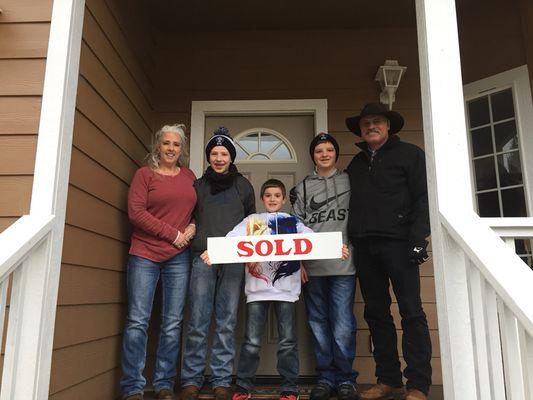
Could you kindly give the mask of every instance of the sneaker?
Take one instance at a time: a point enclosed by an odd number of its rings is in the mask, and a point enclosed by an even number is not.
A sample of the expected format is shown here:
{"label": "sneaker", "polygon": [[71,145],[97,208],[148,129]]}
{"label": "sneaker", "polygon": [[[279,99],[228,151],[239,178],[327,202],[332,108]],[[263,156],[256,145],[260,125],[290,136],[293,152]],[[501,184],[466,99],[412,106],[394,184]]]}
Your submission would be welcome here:
{"label": "sneaker", "polygon": [[379,383],[364,391],[360,393],[360,400],[403,400],[405,397],[405,393],[403,387],[396,388],[382,383]]}
{"label": "sneaker", "polygon": [[359,400],[359,395],[356,388],[353,384],[347,383],[346,383],[339,385],[337,388],[337,400]]}
{"label": "sneaker", "polygon": [[332,389],[331,388],[328,384],[324,383],[318,383],[312,390],[310,394],[310,400],[328,400],[331,396]]}
{"label": "sneaker", "polygon": [[279,400],[299,400],[299,393],[295,392],[282,392],[279,398]]}
{"label": "sneaker", "polygon": [[175,399],[173,390],[167,389],[161,389],[157,394],[157,399],[160,400],[173,400]]}
{"label": "sneaker", "polygon": [[138,394],[133,394],[126,397],[124,400],[143,400],[143,394],[141,393],[136,393]]}
{"label": "sneaker", "polygon": [[214,388],[215,398],[215,400],[231,400],[232,398],[232,393],[231,389],[232,388],[219,386]]}
{"label": "sneaker", "polygon": [[232,400],[247,400],[251,398],[251,393],[247,390],[239,386],[237,386],[234,393],[232,397]]}
{"label": "sneaker", "polygon": [[407,394],[405,398],[405,400],[427,400],[427,395],[420,391],[416,389],[408,389]]}
{"label": "sneaker", "polygon": [[180,395],[180,400],[197,400],[199,396],[199,391],[200,391],[199,387],[198,387],[194,385],[187,385],[182,387]]}

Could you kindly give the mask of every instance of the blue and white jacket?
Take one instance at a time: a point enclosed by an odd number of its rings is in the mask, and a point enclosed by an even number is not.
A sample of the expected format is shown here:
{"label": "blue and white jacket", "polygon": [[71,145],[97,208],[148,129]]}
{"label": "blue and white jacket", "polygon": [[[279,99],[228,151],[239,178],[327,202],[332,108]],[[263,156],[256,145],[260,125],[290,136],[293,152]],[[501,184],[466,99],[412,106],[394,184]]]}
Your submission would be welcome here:
{"label": "blue and white jacket", "polygon": [[[300,261],[277,261],[273,262],[259,262],[252,268],[246,267],[245,284],[245,293],[247,297],[247,302],[262,301],[280,301],[293,302],[297,301],[301,290]],[[276,213],[258,213],[249,215],[225,236],[229,237],[236,236],[269,235],[297,233],[313,233],[311,229],[307,227],[296,217],[281,211]]]}

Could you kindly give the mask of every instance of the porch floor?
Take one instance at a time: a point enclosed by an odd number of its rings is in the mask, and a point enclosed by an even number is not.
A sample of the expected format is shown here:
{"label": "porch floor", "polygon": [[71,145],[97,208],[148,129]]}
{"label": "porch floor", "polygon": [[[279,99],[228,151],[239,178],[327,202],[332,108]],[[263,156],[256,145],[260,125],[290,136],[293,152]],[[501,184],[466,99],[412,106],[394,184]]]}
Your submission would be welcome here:
{"label": "porch floor", "polygon": [[[278,386],[264,384],[262,385],[258,385],[252,399],[267,400],[278,400]],[[443,387],[440,385],[435,385],[431,387],[428,399],[431,400],[443,400]],[[311,389],[313,385],[303,384],[305,385],[300,385],[300,399],[307,400]],[[200,400],[213,400],[214,398],[213,392],[209,389],[204,388],[200,396]],[[156,400],[155,392],[147,391],[145,394],[145,400]],[[359,385],[359,390],[365,390],[372,385]]]}

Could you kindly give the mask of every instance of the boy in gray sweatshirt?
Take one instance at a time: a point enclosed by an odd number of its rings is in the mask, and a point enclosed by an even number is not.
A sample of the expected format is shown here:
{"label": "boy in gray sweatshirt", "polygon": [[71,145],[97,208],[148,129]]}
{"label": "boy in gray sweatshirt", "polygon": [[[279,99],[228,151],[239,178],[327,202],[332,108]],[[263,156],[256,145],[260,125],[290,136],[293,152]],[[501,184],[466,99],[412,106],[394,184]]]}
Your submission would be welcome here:
{"label": "boy in gray sweatshirt", "polygon": [[[350,248],[350,256],[345,260],[340,259],[322,260],[309,260],[304,263],[308,281],[303,288],[304,296],[317,364],[318,383],[311,392],[310,400],[328,400],[335,391],[339,400],[358,400],[356,381],[358,373],[354,370],[356,322],[353,312],[353,305],[355,293],[355,269]],[[316,167],[314,171],[292,189],[291,198],[295,215],[299,217],[303,223],[315,232],[342,231],[344,243],[348,243],[347,230],[350,189],[348,174],[337,170],[336,165],[339,154],[339,146],[334,137],[326,133],[321,133],[312,140],[309,150]]]}

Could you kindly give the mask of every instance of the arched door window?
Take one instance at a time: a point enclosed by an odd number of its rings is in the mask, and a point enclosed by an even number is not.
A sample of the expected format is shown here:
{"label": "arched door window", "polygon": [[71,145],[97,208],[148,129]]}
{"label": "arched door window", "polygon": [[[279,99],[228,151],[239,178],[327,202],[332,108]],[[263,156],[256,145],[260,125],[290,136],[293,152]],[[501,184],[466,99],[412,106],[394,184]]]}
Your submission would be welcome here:
{"label": "arched door window", "polygon": [[236,161],[241,163],[254,162],[259,162],[263,163],[267,162],[297,162],[296,152],[290,143],[281,133],[265,128],[253,128],[240,133],[234,139],[237,151]]}

